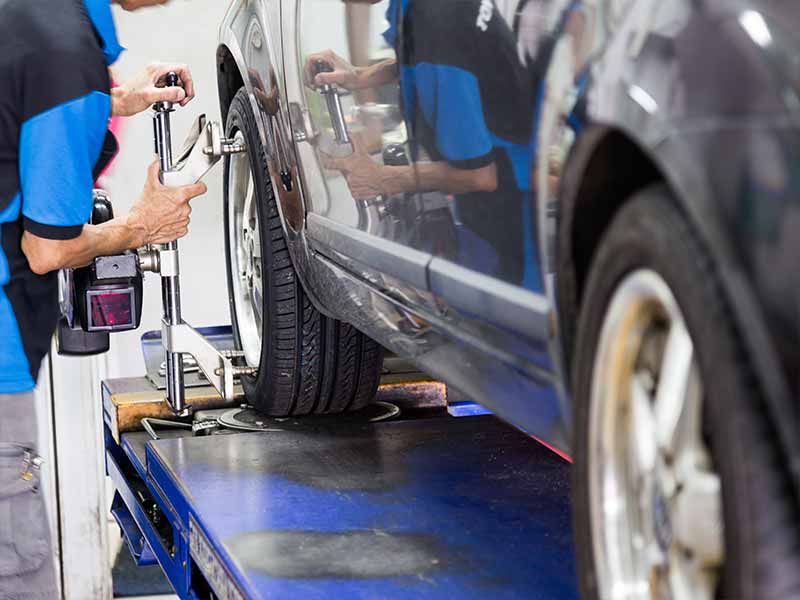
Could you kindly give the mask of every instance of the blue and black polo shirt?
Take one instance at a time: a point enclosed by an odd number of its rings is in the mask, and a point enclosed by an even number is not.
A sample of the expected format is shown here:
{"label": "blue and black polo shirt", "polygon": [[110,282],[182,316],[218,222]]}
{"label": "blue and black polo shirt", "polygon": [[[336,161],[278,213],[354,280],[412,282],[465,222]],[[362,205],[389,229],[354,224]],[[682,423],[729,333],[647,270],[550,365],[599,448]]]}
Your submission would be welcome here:
{"label": "blue and black polo shirt", "polygon": [[[412,142],[419,144],[433,161],[446,161],[456,168],[470,170],[496,164],[499,188],[495,191],[460,194],[454,198],[458,220],[482,241],[470,244],[481,250],[459,258],[469,266],[516,283],[521,283],[525,274],[526,248],[536,250],[530,242],[532,227],[528,198],[531,187],[532,152],[531,145],[533,102],[532,85],[519,58],[514,34],[491,0],[391,0],[387,13],[390,28],[384,33],[385,40],[396,49],[404,111],[412,132]],[[398,41],[401,19],[403,41]]]}
{"label": "blue and black polo shirt", "polygon": [[32,390],[58,320],[57,274],[34,275],[20,247],[24,230],[43,238],[66,240],[78,237],[92,213],[93,170],[104,146],[111,109],[109,66],[123,50],[118,44],[109,0],[0,0],[0,111],[0,393],[18,393]]}

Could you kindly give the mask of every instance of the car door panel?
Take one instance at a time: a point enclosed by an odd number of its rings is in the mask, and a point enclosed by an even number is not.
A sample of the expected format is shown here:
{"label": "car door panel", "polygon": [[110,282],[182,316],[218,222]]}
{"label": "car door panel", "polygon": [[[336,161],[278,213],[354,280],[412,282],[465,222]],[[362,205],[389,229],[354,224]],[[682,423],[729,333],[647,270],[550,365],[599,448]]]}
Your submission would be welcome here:
{"label": "car door panel", "polygon": [[[321,253],[342,263],[354,272],[363,271],[362,275],[364,279],[371,279],[370,272],[388,274],[418,289],[427,288],[426,268],[431,259],[429,255],[404,245],[370,235],[356,228],[348,227],[333,219],[312,213],[308,217],[308,232],[313,247]],[[392,287],[384,283],[387,288]]]}
{"label": "car door panel", "polygon": [[[480,316],[481,321],[486,321],[505,330],[506,334],[518,334],[532,340],[544,340],[549,334],[549,304],[545,296],[531,292],[520,287],[507,284],[475,271],[435,257],[429,265],[429,274],[431,289],[439,296],[447,299],[448,305],[456,308],[462,314]],[[541,353],[541,344],[537,348]]]}
{"label": "car door panel", "polygon": [[[436,245],[429,239],[434,257],[428,267],[428,278],[442,318],[453,328],[489,346],[495,352],[523,359],[537,366],[536,372],[550,372],[553,368],[549,344],[553,334],[551,302],[545,293],[540,263],[533,179],[535,103],[530,71],[520,60],[520,50],[508,22],[519,3],[496,3],[487,1],[411,0],[403,4],[401,83],[419,177],[419,196],[434,195],[445,199],[452,218],[450,237],[453,243]],[[508,5],[511,15],[501,14],[501,7]]]}
{"label": "car door panel", "polygon": [[354,158],[368,159],[381,166],[404,155],[407,133],[400,106],[399,88],[396,82],[350,92],[340,89],[339,97],[351,143],[339,143],[327,97],[308,83],[304,68],[312,55],[329,50],[361,67],[393,57],[395,51],[382,37],[387,1],[374,5],[345,3],[338,0],[285,0],[284,5],[283,30],[287,90],[296,151],[301,173],[308,217],[307,237],[311,248],[361,275],[373,284],[392,291],[423,311],[435,312],[435,302],[427,287],[426,266],[432,256],[419,237],[420,219],[414,209],[414,188],[392,194],[383,193],[367,194],[353,192],[347,171],[340,163]]}

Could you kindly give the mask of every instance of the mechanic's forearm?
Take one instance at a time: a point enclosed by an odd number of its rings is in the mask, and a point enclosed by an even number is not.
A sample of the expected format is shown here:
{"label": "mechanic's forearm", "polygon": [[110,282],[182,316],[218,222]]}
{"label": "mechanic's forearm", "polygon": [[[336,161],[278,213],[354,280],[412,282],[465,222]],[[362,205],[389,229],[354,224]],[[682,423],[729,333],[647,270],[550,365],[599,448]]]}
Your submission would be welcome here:
{"label": "mechanic's forearm", "polygon": [[392,82],[397,79],[397,63],[396,59],[387,59],[371,66],[358,68],[358,76],[360,83],[360,87],[366,88],[373,87],[378,87]]}
{"label": "mechanic's forearm", "polygon": [[43,274],[63,268],[75,268],[88,265],[95,257],[115,254],[143,245],[143,233],[140,227],[130,224],[127,217],[120,217],[98,225],[85,225],[79,237],[69,240],[51,240],[38,237],[27,232],[23,235],[22,249],[28,260],[32,270],[38,274]]}
{"label": "mechanic's forearm", "polygon": [[65,254],[65,263],[58,268],[86,266],[97,256],[106,256],[120,253],[126,250],[138,247],[142,238],[140,231],[129,224],[127,217],[119,217],[98,225],[85,225],[81,235],[78,239],[78,243],[69,253]]}
{"label": "mechanic's forearm", "polygon": [[111,114],[113,117],[126,116],[127,114],[125,104],[125,91],[120,87],[115,87],[111,89]]}
{"label": "mechanic's forearm", "polygon": [[471,170],[458,169],[443,161],[417,163],[416,168],[412,166],[384,166],[382,170],[383,188],[389,194],[394,194],[418,190],[423,192],[436,191],[452,194],[460,194],[473,192],[494,191],[497,186],[496,168],[493,163],[482,168]]}

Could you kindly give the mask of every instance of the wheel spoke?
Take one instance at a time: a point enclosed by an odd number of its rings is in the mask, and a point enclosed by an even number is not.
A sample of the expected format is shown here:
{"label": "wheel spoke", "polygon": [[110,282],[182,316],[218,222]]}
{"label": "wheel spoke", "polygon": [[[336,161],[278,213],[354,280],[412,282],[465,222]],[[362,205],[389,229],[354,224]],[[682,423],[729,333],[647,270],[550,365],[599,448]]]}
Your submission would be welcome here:
{"label": "wheel spoke", "polygon": [[668,598],[678,599],[687,598],[702,598],[703,596],[698,594],[697,583],[697,574],[691,567],[690,561],[678,547],[674,547],[670,549],[668,557],[668,564],[665,576],[665,581],[668,585],[668,590],[664,590],[669,594]]}
{"label": "wheel spoke", "polygon": [[655,415],[658,444],[661,449],[669,455],[673,454],[685,415],[687,405],[693,403],[687,401],[690,390],[693,366],[693,343],[683,321],[673,320],[666,342],[659,374],[655,403]]}
{"label": "wheel spoke", "polygon": [[254,226],[250,233],[252,241],[252,248],[253,258],[260,260],[261,256],[261,240],[259,223],[256,217],[254,224]]}
{"label": "wheel spoke", "polygon": [[261,255],[261,250],[260,229],[258,220],[257,201],[255,194],[254,180],[251,175],[248,179],[247,188],[245,195],[245,203],[243,213],[243,225],[247,232],[249,244],[251,244],[253,258],[260,259]]}
{"label": "wheel spoke", "polygon": [[262,301],[263,303],[262,287],[259,280],[257,280],[254,278],[250,296],[251,296],[252,305],[253,313],[260,319],[262,311]]}
{"label": "wheel spoke", "polygon": [[714,599],[718,574],[714,569],[707,569],[698,564],[697,560],[683,549],[676,545],[670,550],[668,562],[667,580],[669,584],[670,597],[676,600],[684,598],[703,599]]}
{"label": "wheel spoke", "polygon": [[248,263],[246,249],[242,246],[238,246],[236,249],[236,266],[241,279],[246,280],[248,273]]}
{"label": "wheel spoke", "polygon": [[254,191],[253,178],[248,172],[246,189],[244,195],[244,202],[242,214],[242,220],[243,228],[247,230],[251,230],[254,228],[252,223],[254,204]]}
{"label": "wheel spoke", "polygon": [[631,381],[631,440],[632,444],[631,455],[637,471],[636,475],[639,479],[652,476],[656,463],[657,453],[655,416],[653,410],[652,401],[641,376],[634,376]]}
{"label": "wheel spoke", "polygon": [[692,469],[685,469],[681,484],[682,488],[675,501],[672,518],[676,539],[681,546],[690,551],[699,568],[708,569],[721,566],[724,554],[724,543],[721,493],[721,483],[719,475],[699,467]]}

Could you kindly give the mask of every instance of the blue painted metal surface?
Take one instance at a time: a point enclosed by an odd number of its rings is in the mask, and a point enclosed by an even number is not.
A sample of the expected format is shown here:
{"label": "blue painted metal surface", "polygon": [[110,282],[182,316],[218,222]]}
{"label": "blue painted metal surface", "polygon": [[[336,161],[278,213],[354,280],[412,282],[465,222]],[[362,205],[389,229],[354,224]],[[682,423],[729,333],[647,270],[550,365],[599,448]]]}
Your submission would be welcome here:
{"label": "blue painted metal surface", "polygon": [[156,557],[149,543],[136,522],[127,506],[118,491],[113,498],[111,511],[112,515],[119,526],[128,548],[137,566],[145,566],[158,564]]}
{"label": "blue painted metal surface", "polygon": [[[169,499],[161,492],[157,484],[148,476],[144,450],[144,437],[139,445],[141,452],[137,452],[124,438],[121,446],[116,443],[107,426],[105,426],[106,454],[106,464],[107,472],[114,484],[118,495],[122,499],[160,566],[178,594],[183,598],[197,598],[191,590],[189,580],[188,539],[183,523],[179,518]],[[158,511],[154,518],[154,506]]]}
{"label": "blue painted metal surface", "polygon": [[[174,528],[176,541],[174,558],[153,543],[155,554],[180,597],[193,598],[200,583],[200,571],[221,597],[280,598],[523,598],[568,599],[577,597],[569,517],[567,464],[520,432],[489,416],[456,419],[443,417],[362,425],[331,426],[207,437],[177,437],[151,442],[141,433],[123,435],[122,448],[110,448],[109,457],[121,453],[132,463],[120,480],[111,473],[119,487],[140,475]],[[130,510],[148,540],[159,537],[140,521],[145,511]]]}
{"label": "blue painted metal surface", "polygon": [[456,417],[470,416],[491,415],[492,413],[489,409],[477,403],[470,400],[464,400],[466,401],[452,402],[448,402],[447,411],[451,416]]}

